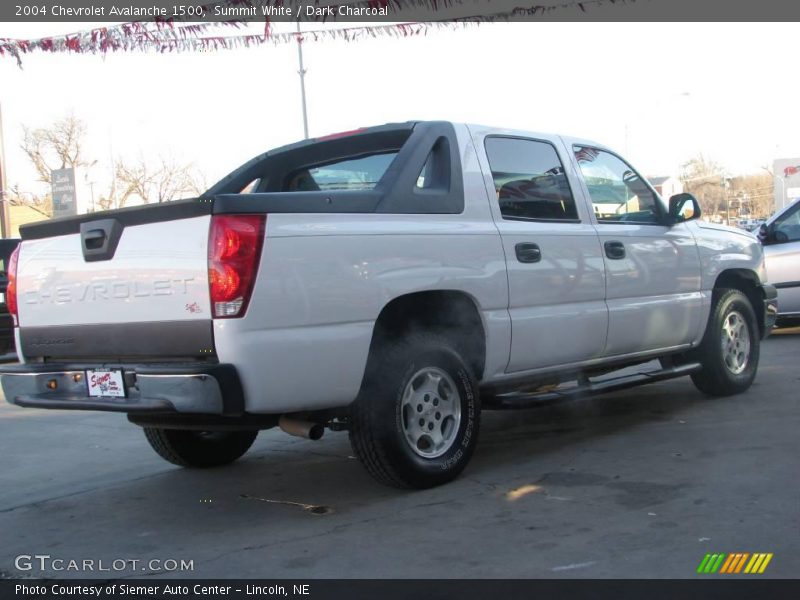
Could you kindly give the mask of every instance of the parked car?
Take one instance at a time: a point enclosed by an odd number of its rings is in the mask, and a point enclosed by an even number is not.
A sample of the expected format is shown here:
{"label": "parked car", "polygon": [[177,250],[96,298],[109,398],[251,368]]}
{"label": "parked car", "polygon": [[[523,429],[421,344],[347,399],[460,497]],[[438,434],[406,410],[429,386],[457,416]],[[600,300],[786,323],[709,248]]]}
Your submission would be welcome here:
{"label": "parked car", "polygon": [[783,326],[791,326],[800,325],[800,199],[778,211],[759,228],[758,235],[765,247],[764,250],[768,280],[778,289],[778,325]]}
{"label": "parked car", "polygon": [[[762,247],[751,233],[699,221],[700,207],[693,195],[678,194],[666,206],[646,180],[618,154],[599,144],[569,137],[445,122],[414,122],[386,125],[306,141],[267,152],[231,173],[197,199],[78,216],[25,226],[11,268],[22,364],[0,368],[7,401],[32,408],[123,411],[164,459],[182,466],[207,467],[233,462],[248,450],[260,429],[275,427],[316,440],[326,428],[348,431],[356,455],[377,480],[397,486],[428,487],[450,481],[466,466],[477,444],[482,408],[516,409],[571,396],[603,392],[687,374],[707,395],[732,395],[748,389],[757,374],[760,341],[774,325],[776,290],[766,283]],[[660,358],[661,368],[621,376],[614,371]]]}
{"label": "parked car", "polygon": [[20,240],[15,238],[7,238],[5,239],[0,239],[0,362],[16,361],[17,358],[15,350],[14,335],[14,325],[12,317],[8,310],[6,302],[6,293],[8,284],[7,271],[8,263],[11,255],[18,245]]}

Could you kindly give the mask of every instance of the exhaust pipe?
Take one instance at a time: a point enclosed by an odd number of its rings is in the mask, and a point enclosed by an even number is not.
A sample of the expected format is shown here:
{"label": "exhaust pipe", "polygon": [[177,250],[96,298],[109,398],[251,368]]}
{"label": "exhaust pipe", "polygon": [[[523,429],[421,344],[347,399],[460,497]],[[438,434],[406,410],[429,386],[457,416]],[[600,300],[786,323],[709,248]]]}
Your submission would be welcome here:
{"label": "exhaust pipe", "polygon": [[293,418],[282,415],[279,419],[279,427],[285,432],[291,435],[306,438],[312,440],[318,440],[324,435],[324,426],[323,424],[306,421]]}

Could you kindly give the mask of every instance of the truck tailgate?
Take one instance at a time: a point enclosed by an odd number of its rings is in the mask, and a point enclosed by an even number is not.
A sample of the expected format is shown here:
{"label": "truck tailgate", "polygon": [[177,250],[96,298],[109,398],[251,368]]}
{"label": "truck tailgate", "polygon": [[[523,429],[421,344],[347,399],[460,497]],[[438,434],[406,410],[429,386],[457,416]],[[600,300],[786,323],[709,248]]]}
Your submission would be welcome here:
{"label": "truck tailgate", "polygon": [[182,357],[207,356],[213,351],[213,344],[208,281],[207,250],[210,216],[203,215],[189,218],[124,226],[112,256],[88,261],[84,253],[85,234],[75,233],[37,239],[23,239],[18,260],[18,291],[20,352],[26,357],[55,357],[64,358],[93,357],[118,358],[147,356],[160,357]]}

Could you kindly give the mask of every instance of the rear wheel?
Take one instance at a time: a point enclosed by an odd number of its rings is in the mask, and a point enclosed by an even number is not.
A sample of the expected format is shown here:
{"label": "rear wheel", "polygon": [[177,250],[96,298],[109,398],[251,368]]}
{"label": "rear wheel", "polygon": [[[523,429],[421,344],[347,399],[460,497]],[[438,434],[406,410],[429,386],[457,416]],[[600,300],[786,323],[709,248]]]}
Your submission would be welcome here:
{"label": "rear wheel", "polygon": [[450,341],[445,337],[436,334],[420,333],[382,344],[371,358],[364,384],[358,398],[351,407],[350,438],[354,451],[370,474],[380,482],[398,487],[425,488],[442,484],[455,478],[466,466],[477,443],[480,415],[480,407],[477,384],[471,370]]}
{"label": "rear wheel", "polygon": [[184,467],[206,468],[229,464],[244,455],[256,439],[259,431],[200,431],[153,428],[145,427],[144,433],[152,448],[163,458],[169,462]]}
{"label": "rear wheel", "polygon": [[716,289],[714,293],[714,300],[705,335],[699,347],[692,353],[702,365],[702,369],[690,375],[696,387],[704,393],[715,396],[726,396],[742,392],[748,389],[755,378],[758,366],[760,350],[760,337],[754,310],[747,297],[738,289]]}

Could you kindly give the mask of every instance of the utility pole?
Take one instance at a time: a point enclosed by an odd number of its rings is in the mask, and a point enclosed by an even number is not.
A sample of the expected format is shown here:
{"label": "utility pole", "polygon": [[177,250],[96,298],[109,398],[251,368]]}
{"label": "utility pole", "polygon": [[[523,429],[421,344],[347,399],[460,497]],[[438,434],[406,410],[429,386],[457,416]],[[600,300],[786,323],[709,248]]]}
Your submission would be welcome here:
{"label": "utility pole", "polygon": [[776,173],[773,177],[778,180],[781,184],[780,206],[775,206],[775,210],[779,209],[786,206],[786,202],[787,198],[786,195],[786,191],[785,180]]}
{"label": "utility pole", "polygon": [[0,235],[3,239],[9,237],[10,231],[8,201],[6,194],[6,178],[5,155],[3,129],[2,108],[0,105]]}
{"label": "utility pole", "polygon": [[299,68],[298,73],[300,77],[301,100],[302,106],[302,111],[304,134],[304,138],[308,139],[309,135],[308,130],[308,125],[306,101],[305,82],[304,80],[306,72],[304,67],[302,45],[302,37],[299,18],[296,23],[297,27],[297,34],[296,38],[297,42]]}
{"label": "utility pole", "polygon": [[730,198],[728,192],[729,187],[730,183],[730,179],[723,175],[721,183],[722,183],[722,190],[725,202],[726,208],[726,225],[730,227]]}

